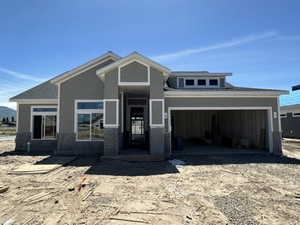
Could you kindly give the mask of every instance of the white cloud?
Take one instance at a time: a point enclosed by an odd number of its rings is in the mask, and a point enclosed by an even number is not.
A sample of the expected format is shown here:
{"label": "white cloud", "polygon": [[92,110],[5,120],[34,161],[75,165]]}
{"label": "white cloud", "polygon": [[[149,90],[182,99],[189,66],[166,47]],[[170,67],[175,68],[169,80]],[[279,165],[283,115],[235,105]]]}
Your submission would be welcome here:
{"label": "white cloud", "polygon": [[16,103],[14,102],[0,102],[0,106],[5,106],[16,110]]}
{"label": "white cloud", "polygon": [[44,79],[38,78],[34,76],[30,75],[17,72],[4,68],[0,67],[0,72],[2,72],[6,74],[8,74],[15,77],[20,79],[33,81],[36,82],[42,82],[46,80]]}
{"label": "white cloud", "polygon": [[279,35],[277,33],[276,31],[270,31],[264,33],[251,35],[238,39],[209,46],[205,47],[189,49],[182,50],[175,52],[154,56],[151,58],[154,60],[161,61],[165,61],[194,54],[206,52],[213,50],[214,50],[233,47],[253,42],[269,38],[273,38]]}

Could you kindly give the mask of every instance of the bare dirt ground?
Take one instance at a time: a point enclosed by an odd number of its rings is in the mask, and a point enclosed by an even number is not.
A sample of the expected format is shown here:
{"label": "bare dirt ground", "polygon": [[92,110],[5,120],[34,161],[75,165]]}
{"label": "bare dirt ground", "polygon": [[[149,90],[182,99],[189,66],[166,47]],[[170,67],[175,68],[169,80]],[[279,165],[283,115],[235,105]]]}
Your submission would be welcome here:
{"label": "bare dirt ground", "polygon": [[14,145],[12,141],[0,142],[0,186],[9,185],[9,190],[0,194],[0,223],[13,224],[156,224],[176,225],[181,224],[232,224],[236,225],[245,224],[280,224],[289,225],[300,224],[300,141],[286,140],[284,144],[284,157],[280,157],[265,155],[250,155],[185,157],[179,158],[187,163],[183,166],[174,166],[167,162],[145,162],[101,161],[95,158],[79,158],[71,163],[47,174],[39,175],[8,175],[7,171],[19,165],[30,162],[34,163],[49,156],[32,156],[13,153]]}

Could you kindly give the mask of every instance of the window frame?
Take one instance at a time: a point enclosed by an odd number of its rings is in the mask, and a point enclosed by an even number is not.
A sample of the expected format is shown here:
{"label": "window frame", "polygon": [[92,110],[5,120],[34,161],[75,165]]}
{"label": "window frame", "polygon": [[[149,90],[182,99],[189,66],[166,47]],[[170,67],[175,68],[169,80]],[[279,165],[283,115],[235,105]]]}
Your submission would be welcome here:
{"label": "window frame", "polygon": [[[300,117],[300,113],[300,112],[293,112],[292,115],[294,118],[299,117]],[[295,115],[295,114],[299,114],[299,115]]]}
{"label": "window frame", "polygon": [[280,118],[287,118],[287,113],[280,113]]}
{"label": "window frame", "polygon": [[[195,86],[196,85],[195,80],[196,82],[196,79],[188,78],[184,80],[184,86],[191,87]],[[193,81],[193,85],[190,85],[186,83],[188,81]]]}
{"label": "window frame", "polygon": [[[100,140],[93,140],[92,137],[92,115],[94,113],[98,113],[103,114],[103,125],[104,123],[104,112],[105,114],[104,107],[104,102],[103,100],[95,99],[88,100],[76,99],[74,102],[74,131],[76,138],[76,142],[95,142],[104,141],[104,137]],[[90,116],[90,138],[88,139],[79,139],[78,136],[78,114],[89,114]],[[103,104],[103,108],[101,109],[78,109],[77,107],[79,102],[98,102]]]}
{"label": "window frame", "polygon": [[[44,106],[34,105],[36,106],[31,106],[30,127],[31,137],[31,140],[37,140],[41,141],[48,140],[57,140],[58,128],[58,112],[57,114],[58,107],[56,106],[48,106],[42,105]],[[36,138],[34,138],[33,129],[34,128],[33,124],[34,120],[34,116],[42,116],[42,121],[45,116],[56,116],[56,133],[55,138],[46,138],[41,136],[41,138],[40,139]],[[38,111],[36,112],[33,110],[36,108],[55,108],[56,110],[56,112],[51,112],[47,111],[43,112]],[[43,129],[45,135],[45,125],[44,123]]]}
{"label": "window frame", "polygon": [[[185,77],[183,78],[184,80],[184,88],[220,88],[220,77]],[[210,80],[216,80],[218,81],[218,85],[211,85],[209,84]],[[194,80],[194,85],[186,85],[186,80]],[[198,85],[198,80],[206,80],[206,85]]]}

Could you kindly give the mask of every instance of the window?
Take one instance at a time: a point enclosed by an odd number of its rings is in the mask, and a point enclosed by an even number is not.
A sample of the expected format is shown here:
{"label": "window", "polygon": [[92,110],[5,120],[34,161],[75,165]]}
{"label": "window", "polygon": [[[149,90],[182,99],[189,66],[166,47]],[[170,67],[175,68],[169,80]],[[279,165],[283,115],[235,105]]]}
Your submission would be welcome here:
{"label": "window", "polygon": [[212,78],[203,77],[199,78],[184,78],[184,87],[189,88],[209,88],[213,87],[214,88],[219,87],[219,78]]}
{"label": "window", "polygon": [[279,115],[281,116],[279,117],[283,118],[287,118],[287,113],[283,113]]}
{"label": "window", "polygon": [[75,117],[75,128],[76,136],[78,141],[99,141],[103,140],[104,135],[103,118],[103,102],[99,100],[93,100],[89,101],[83,100],[79,100],[75,101],[76,110]]}
{"label": "window", "polygon": [[188,86],[194,86],[195,82],[194,83],[194,79],[186,79],[185,81],[185,85]]}
{"label": "window", "polygon": [[212,86],[218,86],[218,79],[210,79],[209,81],[209,85]]}
{"label": "window", "polygon": [[198,79],[198,86],[206,86],[206,79]]}
{"label": "window", "polygon": [[55,107],[49,107],[35,106],[37,107],[32,107],[31,114],[31,124],[32,139],[39,140],[47,140],[56,139],[57,125],[57,108]]}
{"label": "window", "polygon": [[294,112],[293,115],[293,117],[300,117],[300,112]]}

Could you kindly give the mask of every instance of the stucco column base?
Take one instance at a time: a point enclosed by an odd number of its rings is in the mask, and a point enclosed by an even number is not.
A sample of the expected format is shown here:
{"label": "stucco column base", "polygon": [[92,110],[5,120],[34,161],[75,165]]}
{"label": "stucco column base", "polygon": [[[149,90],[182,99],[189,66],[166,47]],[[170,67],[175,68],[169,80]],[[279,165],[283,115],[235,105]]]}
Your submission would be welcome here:
{"label": "stucco column base", "polygon": [[150,128],[150,133],[149,131],[150,137],[149,135],[150,150],[150,154],[157,157],[158,158],[164,158],[165,154],[164,153],[164,147],[165,149],[164,142],[164,128]]}
{"label": "stucco column base", "polygon": [[104,131],[104,156],[115,156],[119,154],[119,129],[117,128],[105,128]]}
{"label": "stucco column base", "polygon": [[273,154],[277,155],[281,155],[283,154],[282,151],[282,132],[278,131],[273,131]]}
{"label": "stucco column base", "polygon": [[20,151],[26,151],[27,147],[27,142],[30,142],[31,140],[31,133],[29,132],[18,132],[16,135],[15,144],[16,142],[15,150]]}

